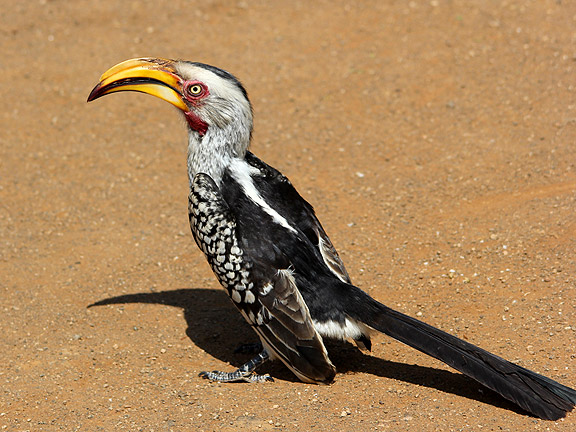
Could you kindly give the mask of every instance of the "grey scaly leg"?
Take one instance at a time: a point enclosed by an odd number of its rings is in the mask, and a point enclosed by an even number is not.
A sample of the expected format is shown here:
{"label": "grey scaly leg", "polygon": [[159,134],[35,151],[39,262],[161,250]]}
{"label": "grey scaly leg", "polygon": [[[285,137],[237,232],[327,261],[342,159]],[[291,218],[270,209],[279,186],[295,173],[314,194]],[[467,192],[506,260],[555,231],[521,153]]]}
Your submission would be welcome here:
{"label": "grey scaly leg", "polygon": [[238,381],[255,382],[273,381],[273,378],[269,374],[261,375],[256,374],[254,370],[268,360],[269,356],[265,349],[255,357],[233,372],[212,371],[210,372],[204,371],[199,374],[200,377],[213,381],[222,382],[234,382]]}

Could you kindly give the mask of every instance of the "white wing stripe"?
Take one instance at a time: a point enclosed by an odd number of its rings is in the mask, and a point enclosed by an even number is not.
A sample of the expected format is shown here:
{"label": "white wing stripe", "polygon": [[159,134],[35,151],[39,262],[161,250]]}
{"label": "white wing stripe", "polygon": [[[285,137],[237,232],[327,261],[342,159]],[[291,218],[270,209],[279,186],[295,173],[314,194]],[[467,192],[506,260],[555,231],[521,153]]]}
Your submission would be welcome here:
{"label": "white wing stripe", "polygon": [[295,228],[291,226],[285,218],[280,215],[277,211],[270,207],[268,203],[264,200],[255,186],[251,176],[254,170],[246,161],[239,159],[234,159],[230,166],[230,173],[241,186],[246,194],[252,201],[258,205],[268,214],[272,217],[273,221],[295,233],[297,232]]}

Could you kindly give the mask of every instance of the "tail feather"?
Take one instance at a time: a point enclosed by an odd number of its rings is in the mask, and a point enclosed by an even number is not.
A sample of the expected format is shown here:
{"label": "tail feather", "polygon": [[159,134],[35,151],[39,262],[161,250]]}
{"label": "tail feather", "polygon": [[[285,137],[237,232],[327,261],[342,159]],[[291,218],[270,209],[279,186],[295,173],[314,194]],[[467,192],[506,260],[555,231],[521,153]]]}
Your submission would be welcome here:
{"label": "tail feather", "polygon": [[565,416],[567,412],[571,411],[576,403],[576,391],[553,380],[510,362],[443,331],[394,310],[368,297],[370,302],[369,313],[366,313],[366,298],[362,299],[364,304],[362,314],[349,313],[351,317],[359,320],[373,328],[443,362],[486,386],[534,415],[547,420],[556,420]]}

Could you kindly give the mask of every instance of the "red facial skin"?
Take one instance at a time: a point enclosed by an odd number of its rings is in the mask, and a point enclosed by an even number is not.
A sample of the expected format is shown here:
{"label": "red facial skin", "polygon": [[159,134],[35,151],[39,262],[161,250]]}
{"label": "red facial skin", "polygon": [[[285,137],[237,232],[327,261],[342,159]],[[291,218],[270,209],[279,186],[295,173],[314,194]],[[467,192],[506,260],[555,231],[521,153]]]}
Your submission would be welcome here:
{"label": "red facial skin", "polygon": [[[204,83],[197,81],[185,81],[182,86],[183,90],[182,92],[185,100],[194,107],[200,106],[203,100],[209,95],[209,91],[207,87]],[[205,122],[191,110],[184,113],[185,117],[190,128],[198,133],[201,137],[204,136],[208,128],[208,124]]]}

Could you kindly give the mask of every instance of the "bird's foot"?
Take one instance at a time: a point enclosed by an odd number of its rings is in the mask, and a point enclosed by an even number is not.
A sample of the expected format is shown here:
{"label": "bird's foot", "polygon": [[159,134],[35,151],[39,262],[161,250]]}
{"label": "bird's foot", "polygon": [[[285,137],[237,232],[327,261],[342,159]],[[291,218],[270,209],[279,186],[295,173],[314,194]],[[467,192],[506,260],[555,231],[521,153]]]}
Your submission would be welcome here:
{"label": "bird's foot", "polygon": [[262,375],[255,374],[254,370],[263,363],[268,360],[269,356],[266,350],[262,350],[258,355],[233,372],[227,372],[215,371],[209,372],[205,371],[200,373],[199,376],[212,381],[223,382],[236,382],[240,381],[251,382],[259,382],[274,381],[272,377],[268,374]]}
{"label": "bird's foot", "polygon": [[198,375],[203,378],[211,381],[224,382],[248,382],[252,383],[257,382],[266,382],[268,381],[273,382],[274,380],[269,374],[259,375],[254,372],[248,372],[242,371],[239,369],[233,372],[213,371],[209,372],[205,370]]}

